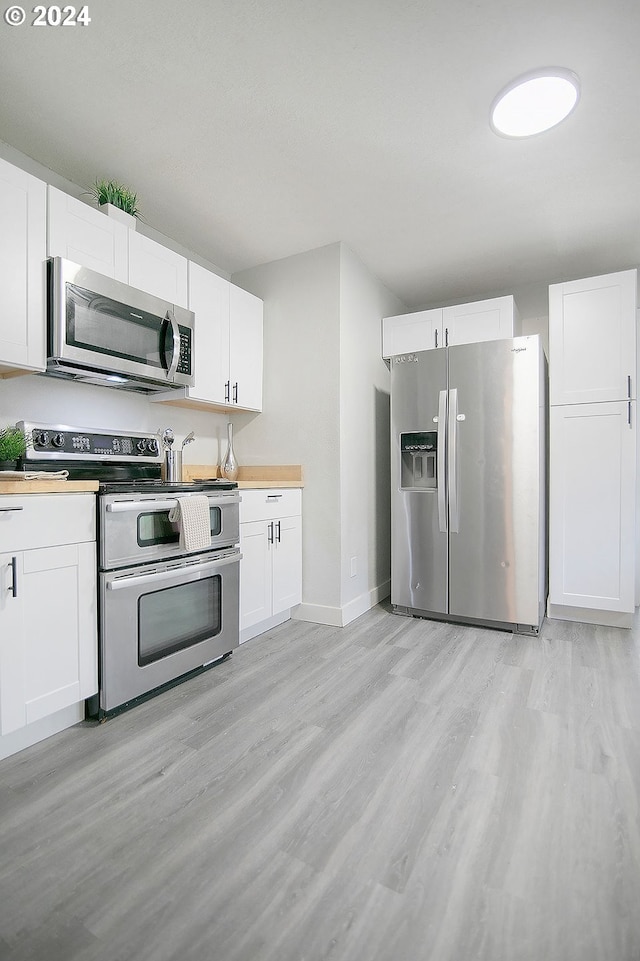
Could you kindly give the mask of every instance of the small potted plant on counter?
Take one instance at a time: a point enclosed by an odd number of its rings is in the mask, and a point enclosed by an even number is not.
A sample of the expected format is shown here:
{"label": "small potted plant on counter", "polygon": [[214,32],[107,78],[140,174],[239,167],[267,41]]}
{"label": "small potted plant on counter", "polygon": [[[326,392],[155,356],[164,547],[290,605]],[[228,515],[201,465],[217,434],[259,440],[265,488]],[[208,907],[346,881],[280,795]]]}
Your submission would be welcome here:
{"label": "small potted plant on counter", "polygon": [[21,429],[13,425],[0,428],[0,471],[17,470],[19,460],[23,457],[28,445],[27,437]]}
{"label": "small potted plant on counter", "polygon": [[134,229],[136,225],[136,217],[139,216],[138,196],[128,188],[114,180],[97,179],[91,187],[89,192],[101,209],[110,216],[120,220]]}

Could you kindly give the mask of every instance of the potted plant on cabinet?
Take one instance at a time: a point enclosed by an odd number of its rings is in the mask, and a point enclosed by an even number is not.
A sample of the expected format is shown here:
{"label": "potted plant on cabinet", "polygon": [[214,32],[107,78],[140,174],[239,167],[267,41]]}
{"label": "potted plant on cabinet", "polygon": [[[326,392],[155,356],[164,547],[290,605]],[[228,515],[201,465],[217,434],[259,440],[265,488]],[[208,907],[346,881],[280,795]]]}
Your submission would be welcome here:
{"label": "potted plant on cabinet", "polygon": [[139,216],[139,208],[137,195],[128,188],[114,180],[97,179],[91,187],[89,192],[101,209],[108,215],[120,220],[128,226],[135,230],[137,216]]}
{"label": "potted plant on cabinet", "polygon": [[23,457],[28,445],[28,441],[24,432],[16,426],[11,425],[0,429],[0,471],[13,470],[17,469],[19,460]]}

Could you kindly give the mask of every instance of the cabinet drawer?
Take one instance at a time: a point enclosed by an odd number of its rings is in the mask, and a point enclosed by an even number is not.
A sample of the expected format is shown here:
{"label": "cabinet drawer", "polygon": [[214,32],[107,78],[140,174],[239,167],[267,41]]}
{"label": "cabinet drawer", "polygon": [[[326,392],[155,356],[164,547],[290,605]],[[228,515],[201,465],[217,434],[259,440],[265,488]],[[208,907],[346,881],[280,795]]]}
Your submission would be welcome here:
{"label": "cabinet drawer", "polygon": [[0,541],[4,552],[21,551],[77,543],[94,541],[96,536],[95,509],[95,494],[73,494],[23,495],[18,494],[0,496]]}
{"label": "cabinet drawer", "polygon": [[264,520],[268,520],[279,517],[301,515],[301,492],[300,488],[285,489],[269,488],[267,489],[254,489],[241,491],[240,518],[241,523]]}

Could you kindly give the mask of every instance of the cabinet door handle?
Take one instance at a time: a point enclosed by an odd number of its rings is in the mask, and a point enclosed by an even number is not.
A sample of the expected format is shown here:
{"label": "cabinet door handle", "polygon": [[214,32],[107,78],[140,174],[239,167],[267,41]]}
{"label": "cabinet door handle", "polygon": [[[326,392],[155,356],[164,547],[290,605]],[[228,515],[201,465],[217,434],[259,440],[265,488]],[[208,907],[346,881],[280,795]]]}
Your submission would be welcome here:
{"label": "cabinet door handle", "polygon": [[15,512],[24,510],[24,506],[18,506],[16,507],[4,507],[0,508],[0,512]]}
{"label": "cabinet door handle", "polygon": [[230,381],[226,381],[225,384],[225,402],[229,403],[230,401]]}
{"label": "cabinet door handle", "polygon": [[448,328],[445,328],[445,345],[447,348],[449,344],[448,341],[449,341],[448,334]]}
{"label": "cabinet door handle", "polygon": [[17,557],[13,556],[11,561],[10,566],[12,570],[12,583],[8,590],[11,591],[13,597],[16,598],[18,595],[17,568]]}
{"label": "cabinet door handle", "polygon": [[233,390],[233,403],[237,404],[238,402],[238,383],[237,381],[234,385]]}
{"label": "cabinet door handle", "polygon": [[269,522],[268,527],[268,542],[269,544],[273,544],[274,540],[274,524],[273,522]]}
{"label": "cabinet door handle", "polygon": [[281,522],[277,520],[276,525],[276,538],[277,542],[281,542]]}
{"label": "cabinet door handle", "polygon": [[632,404],[630,400],[628,403],[628,424],[630,428],[632,425]]}
{"label": "cabinet door handle", "polygon": [[632,382],[631,375],[628,375],[627,379],[628,385],[628,399],[631,399],[632,395]]}
{"label": "cabinet door handle", "polygon": [[435,348],[438,348],[438,331],[439,330],[435,329]]}

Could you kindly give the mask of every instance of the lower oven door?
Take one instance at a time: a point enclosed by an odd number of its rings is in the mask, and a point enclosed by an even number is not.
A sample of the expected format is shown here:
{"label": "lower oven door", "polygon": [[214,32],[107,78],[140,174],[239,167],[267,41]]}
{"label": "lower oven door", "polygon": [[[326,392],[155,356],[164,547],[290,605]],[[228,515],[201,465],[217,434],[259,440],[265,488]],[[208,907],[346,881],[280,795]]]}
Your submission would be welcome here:
{"label": "lower oven door", "polygon": [[239,549],[201,554],[195,559],[102,573],[100,577],[100,682],[99,705],[102,712],[109,712],[232,651],[239,642]]}

